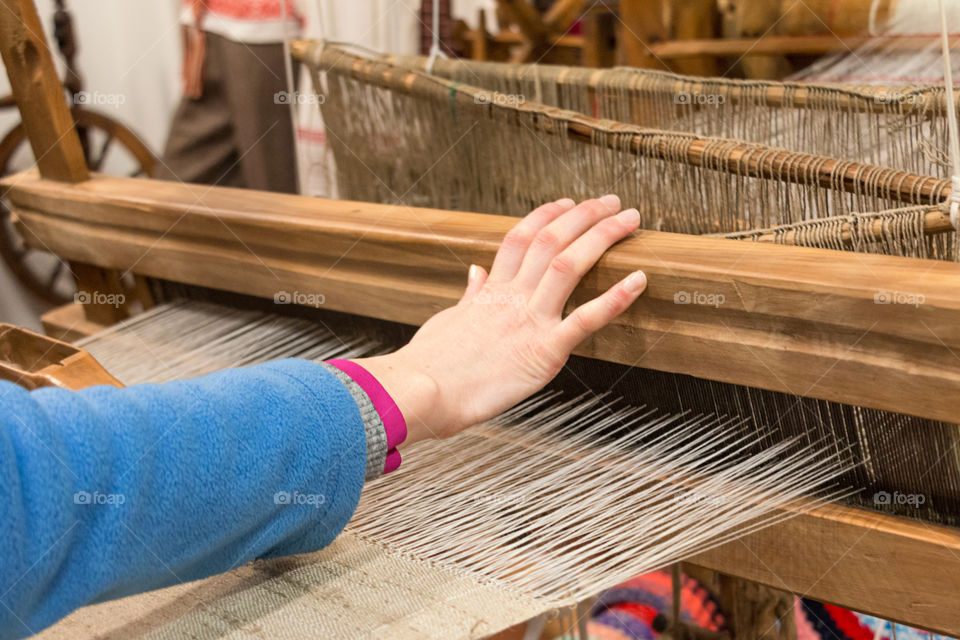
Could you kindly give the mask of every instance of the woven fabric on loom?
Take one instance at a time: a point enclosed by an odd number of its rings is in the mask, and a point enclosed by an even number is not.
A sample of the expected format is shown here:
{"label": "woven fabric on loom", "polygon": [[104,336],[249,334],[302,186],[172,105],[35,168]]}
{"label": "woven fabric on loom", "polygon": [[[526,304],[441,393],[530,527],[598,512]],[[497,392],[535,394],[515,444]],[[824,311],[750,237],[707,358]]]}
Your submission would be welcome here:
{"label": "woven fabric on loom", "polygon": [[[905,86],[788,81],[784,82],[686,76],[663,71],[632,68],[596,69],[552,65],[481,62],[458,60],[436,60],[432,72],[444,78],[488,89],[506,97],[544,104],[598,118],[662,129],[769,144],[781,148],[904,169],[915,173],[948,177],[947,124],[943,115],[944,87],[911,83]],[[419,56],[389,57],[402,65],[424,70],[427,60]]]}
{"label": "woven fabric on loom", "polygon": [[[488,212],[523,214],[538,204],[564,196],[587,197],[616,190],[628,206],[637,205],[648,228],[690,233],[709,233],[737,239],[956,261],[958,244],[939,200],[947,186],[942,180],[866,165],[847,175],[851,160],[835,163],[825,178],[818,170],[832,159],[777,149],[768,141],[747,144],[735,139],[706,138],[689,132],[655,130],[535,103],[528,93],[524,101],[496,98],[504,92],[533,90],[533,96],[568,107],[564,92],[631,106],[649,97],[672,109],[663,94],[691,90],[706,80],[626,70],[631,80],[603,81],[621,72],[454,61],[440,63],[436,77],[413,72],[419,58],[402,67],[384,59],[366,60],[331,46],[317,46],[304,56],[326,98],[327,122],[345,195],[364,200],[391,202],[399,195],[411,203]],[[957,425],[686,377],[590,362],[577,371],[567,388],[607,391],[613,382],[617,393],[659,406],[745,417],[752,424],[771,425],[779,437],[807,442],[829,437],[840,446],[852,446],[864,464],[844,479],[862,491],[850,501],[860,506],[946,524],[960,523],[960,430]],[[896,134],[895,116],[907,108],[877,100],[876,89],[832,88],[819,103],[811,94],[801,100],[801,85],[763,83],[763,102],[805,135],[844,135],[829,127],[802,120],[810,110],[827,113],[838,100],[858,114],[886,114],[883,125]],[[923,506],[881,504],[874,497],[897,492],[926,497]],[[704,90],[727,92],[734,103],[748,86],[721,80]],[[776,109],[767,103],[771,94],[792,97]],[[927,228],[931,218],[947,223],[934,233]],[[723,113],[736,121],[740,112],[738,103]],[[933,192],[915,188],[898,191],[905,184],[926,184]],[[929,87],[933,117],[940,97]],[[471,87],[443,76],[462,78],[482,86]],[[705,109],[680,106],[680,113],[701,113]],[[612,106],[601,115],[625,117]],[[749,176],[753,160],[765,169]],[[629,86],[624,98],[611,85]],[[914,141],[908,137],[895,144],[910,146]],[[429,158],[428,165],[418,166],[418,158]],[[704,155],[691,158],[694,147]]]}
{"label": "woven fabric on loom", "polygon": [[[540,203],[564,197],[583,199],[613,190],[641,212],[643,228],[694,234],[733,234],[744,239],[758,239],[755,230],[765,229],[776,243],[788,237],[793,244],[955,260],[957,247],[954,233],[927,233],[928,216],[936,216],[950,185],[935,175],[910,174],[906,160],[884,152],[883,161],[905,164],[865,164],[876,159],[861,148],[832,157],[782,147],[782,136],[771,133],[759,141],[705,136],[691,129],[641,127],[628,121],[601,119],[502,93],[485,84],[477,87],[378,60],[359,58],[334,47],[316,47],[303,57],[314,72],[316,90],[324,95],[322,109],[335,158],[340,195],[352,199],[391,203],[399,197],[408,204],[522,216]],[[853,136],[865,148],[919,148],[916,139],[865,142],[869,137]],[[866,91],[856,97],[855,115],[874,115],[877,96]],[[790,122],[784,130],[833,134],[834,128]],[[823,112],[835,115],[824,105],[799,108],[778,106],[774,114]],[[498,74],[474,75],[469,64],[459,76],[478,83],[493,83]],[[743,111],[738,104],[710,116],[715,120],[736,119]],[[488,64],[487,68],[511,78],[513,66]],[[677,82],[673,77],[652,93],[660,95]],[[748,116],[744,125],[754,132],[764,128]],[[928,101],[935,112],[943,98],[934,94]],[[926,115],[921,120],[943,124],[943,118]],[[899,127],[887,123],[876,130],[893,131]],[[556,78],[585,73],[563,70]],[[632,107],[637,102],[628,95],[623,101]],[[609,115],[624,117],[614,109]]]}
{"label": "woven fabric on loom", "polygon": [[[709,415],[672,416],[599,396],[568,396],[552,391],[451,439],[416,443],[408,449],[403,468],[367,484],[351,523],[333,545],[317,553],[258,562],[206,580],[102,604],[76,612],[38,637],[82,639],[110,633],[122,638],[369,637],[457,639],[479,638],[551,610],[567,607],[615,583],[817,506],[811,495],[832,499],[846,495],[833,481],[852,465],[845,453],[822,447],[772,442],[752,456],[742,456],[745,437],[731,429],[737,421]],[[125,384],[195,375],[223,365],[224,359],[251,363],[275,357],[330,358],[332,354],[354,356],[382,347],[361,335],[331,332],[308,320],[182,301],[157,307],[86,342],[84,346]],[[764,431],[754,429],[750,441],[765,441]]]}

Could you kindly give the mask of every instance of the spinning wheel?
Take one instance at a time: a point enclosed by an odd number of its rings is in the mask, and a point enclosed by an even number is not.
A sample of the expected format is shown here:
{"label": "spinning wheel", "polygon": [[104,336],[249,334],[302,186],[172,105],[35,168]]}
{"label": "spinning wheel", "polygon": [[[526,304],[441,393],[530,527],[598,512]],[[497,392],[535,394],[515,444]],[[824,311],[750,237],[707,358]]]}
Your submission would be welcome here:
{"label": "spinning wheel", "polygon": [[[83,145],[88,166],[91,170],[125,174],[131,177],[152,177],[156,168],[156,158],[134,133],[121,124],[100,113],[74,107],[73,113]],[[49,252],[28,248],[22,236],[14,226],[10,209],[5,201],[0,200],[0,254],[18,280],[36,296],[53,304],[63,304],[72,300],[75,286],[66,263]],[[22,124],[17,124],[0,142],[0,175],[7,175],[34,165],[33,156]]]}
{"label": "spinning wheel", "polygon": [[[156,158],[134,133],[118,122],[100,113],[83,108],[83,80],[75,64],[77,48],[72,16],[66,7],[65,0],[57,0],[53,20],[53,34],[65,65],[65,75],[62,83],[71,105],[71,112],[88,167],[91,171],[149,177],[154,175]],[[55,305],[64,304],[72,299],[75,289],[75,284],[67,264],[51,253],[29,248],[13,223],[11,210],[5,200],[0,200],[0,254],[18,280],[37,297]],[[23,125],[19,122],[0,142],[0,175],[6,175],[32,167],[35,162]],[[0,97],[0,108],[17,108],[13,96]]]}

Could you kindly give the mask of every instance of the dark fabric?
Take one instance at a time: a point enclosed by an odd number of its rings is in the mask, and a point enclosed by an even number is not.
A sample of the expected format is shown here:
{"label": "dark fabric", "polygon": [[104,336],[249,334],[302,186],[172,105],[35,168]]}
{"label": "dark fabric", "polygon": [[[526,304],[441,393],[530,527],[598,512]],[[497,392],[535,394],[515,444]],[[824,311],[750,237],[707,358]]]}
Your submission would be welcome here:
{"label": "dark fabric", "polygon": [[277,97],[287,94],[282,44],[244,44],[207,32],[203,74],[203,92],[199,99],[183,97],[175,113],[163,158],[160,177],[179,181],[291,193],[296,193],[296,171],[291,118],[288,102]]}

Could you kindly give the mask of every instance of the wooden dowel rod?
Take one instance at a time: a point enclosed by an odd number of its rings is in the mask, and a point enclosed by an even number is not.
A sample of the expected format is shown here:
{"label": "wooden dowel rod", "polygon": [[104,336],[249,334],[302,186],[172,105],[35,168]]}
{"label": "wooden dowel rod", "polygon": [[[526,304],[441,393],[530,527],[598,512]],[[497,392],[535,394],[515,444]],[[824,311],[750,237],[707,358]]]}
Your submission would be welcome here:
{"label": "wooden dowel rod", "polygon": [[56,72],[51,54],[33,0],[0,0],[0,50],[26,132],[40,171],[44,177],[67,182],[77,182],[87,179],[88,175],[85,158],[74,120],[65,100],[64,89]]}
{"label": "wooden dowel rod", "polygon": [[[663,59],[676,59],[703,56],[739,57],[746,55],[822,55],[834,52],[854,51],[874,42],[881,51],[921,51],[936,45],[936,36],[904,36],[881,38],[866,36],[840,36],[826,34],[801,36],[769,35],[759,38],[673,40],[650,44],[650,55]],[[952,44],[956,44],[958,38],[954,36]]]}
{"label": "wooden dowel rod", "polygon": [[[796,244],[797,231],[788,228],[780,233],[776,228],[740,232],[728,234],[709,234],[713,237],[722,237],[730,239],[750,239],[757,242],[791,245]],[[948,212],[937,209],[925,212],[923,222],[924,233],[931,235],[951,232],[955,231],[950,221]],[[879,217],[870,222],[869,228],[860,231],[860,235],[879,241],[888,233],[889,220]],[[852,222],[841,222],[840,240],[845,244],[852,244],[854,238]],[[825,219],[810,224],[824,223]]]}

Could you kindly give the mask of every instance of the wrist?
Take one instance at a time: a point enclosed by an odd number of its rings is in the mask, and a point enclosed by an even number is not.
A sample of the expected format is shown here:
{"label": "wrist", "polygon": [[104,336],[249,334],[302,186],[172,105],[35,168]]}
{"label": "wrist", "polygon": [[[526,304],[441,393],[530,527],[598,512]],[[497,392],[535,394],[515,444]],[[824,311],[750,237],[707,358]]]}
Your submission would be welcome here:
{"label": "wrist", "polygon": [[396,352],[381,356],[352,360],[361,366],[377,379],[399,408],[406,423],[407,431],[406,444],[437,436],[442,430],[442,413],[439,409],[439,387],[432,377],[417,367],[416,363],[410,362],[405,351],[402,349]]}

